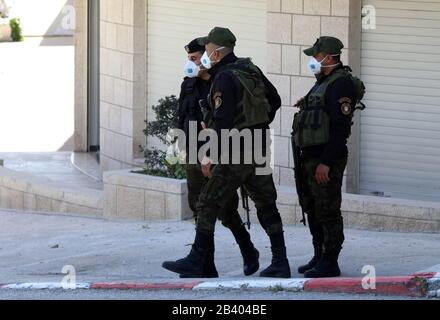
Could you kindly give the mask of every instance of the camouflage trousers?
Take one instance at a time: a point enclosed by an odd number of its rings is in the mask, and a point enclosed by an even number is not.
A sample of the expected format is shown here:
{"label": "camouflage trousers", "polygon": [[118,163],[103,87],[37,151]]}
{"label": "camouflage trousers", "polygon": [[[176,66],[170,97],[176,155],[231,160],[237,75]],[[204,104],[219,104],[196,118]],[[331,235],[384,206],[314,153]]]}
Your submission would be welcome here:
{"label": "camouflage trousers", "polygon": [[276,206],[277,192],[274,183],[272,175],[256,175],[256,165],[229,165],[221,164],[214,167],[212,171],[212,177],[204,186],[200,195],[197,207],[198,218],[197,225],[197,230],[207,234],[213,234],[215,230],[215,224],[217,217],[225,219],[222,215],[222,208],[226,207],[231,203],[235,202],[237,195],[237,191],[242,185],[256,206],[258,219],[268,235],[283,233],[283,228],[281,218]]}
{"label": "camouflage trousers", "polygon": [[316,169],[320,163],[319,158],[303,158],[303,170],[302,172],[305,190],[304,205],[304,211],[307,213],[309,226],[313,239],[314,246],[324,247],[324,252],[331,254],[337,254],[341,251],[344,240],[343,221],[341,210],[342,195],[341,191],[344,173],[347,163],[347,159],[338,160],[330,170],[330,183],[319,185],[315,178]]}
{"label": "camouflage trousers", "polygon": [[[203,187],[207,184],[209,180],[205,178],[202,172],[200,165],[187,164],[185,168],[186,170],[188,190],[188,197],[189,205],[194,214],[194,217],[197,223],[198,219],[197,206]],[[219,212],[218,218],[226,228],[230,229],[232,232],[240,230],[243,226],[243,222],[237,210],[239,205],[239,198],[237,194],[234,194],[231,198]]]}

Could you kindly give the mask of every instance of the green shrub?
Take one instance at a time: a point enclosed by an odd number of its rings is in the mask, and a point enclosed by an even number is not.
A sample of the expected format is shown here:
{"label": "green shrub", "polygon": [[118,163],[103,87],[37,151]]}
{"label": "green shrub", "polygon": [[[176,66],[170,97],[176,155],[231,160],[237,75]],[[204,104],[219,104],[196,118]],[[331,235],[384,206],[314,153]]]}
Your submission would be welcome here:
{"label": "green shrub", "polygon": [[152,108],[156,115],[156,120],[152,121],[145,121],[146,127],[143,132],[148,137],[156,137],[168,148],[168,152],[160,150],[156,148],[142,148],[146,159],[145,162],[143,174],[179,179],[185,179],[186,177],[185,171],[177,153],[173,149],[174,143],[167,138],[170,129],[177,128],[178,122],[178,107],[179,103],[177,97],[173,95],[159,100],[158,105],[152,107]]}
{"label": "green shrub", "polygon": [[20,42],[24,40],[22,26],[21,28],[21,23],[19,18],[14,18],[10,20],[11,33],[11,37],[13,42]]}

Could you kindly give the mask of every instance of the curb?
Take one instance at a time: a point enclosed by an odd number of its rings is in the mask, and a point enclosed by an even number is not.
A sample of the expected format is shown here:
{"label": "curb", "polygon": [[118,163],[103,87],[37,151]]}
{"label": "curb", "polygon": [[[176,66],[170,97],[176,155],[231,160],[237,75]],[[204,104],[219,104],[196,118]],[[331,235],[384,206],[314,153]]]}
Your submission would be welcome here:
{"label": "curb", "polygon": [[74,288],[69,286],[64,285],[61,283],[22,283],[20,284],[12,284],[0,285],[0,290],[6,290],[4,289],[13,290],[61,290],[76,289],[80,289],[85,290],[90,289],[91,285],[87,283],[77,283]]}
{"label": "curb", "polygon": [[196,286],[201,284],[203,282],[178,282],[174,283],[169,283],[95,283],[90,285],[88,289],[103,290],[193,290]]}
{"label": "curb", "polygon": [[376,278],[375,288],[367,289],[363,289],[363,280],[359,278],[321,279],[308,281],[305,286],[304,291],[313,292],[340,293],[363,294],[389,295],[396,296],[425,297],[427,294],[426,278],[415,276],[406,276],[404,277],[380,277]]}
{"label": "curb", "polygon": [[85,290],[173,290],[196,291],[235,290],[247,290],[301,292],[337,293],[354,294],[366,294],[399,296],[440,298],[440,273],[430,272],[432,273],[417,273],[412,275],[399,277],[380,277],[376,278],[376,284],[375,288],[369,289],[363,289],[363,278],[338,278],[316,279],[253,279],[249,280],[197,281],[155,282],[141,283],[119,282],[79,283],[74,287],[66,287],[61,283],[29,283],[0,285],[0,290],[70,290],[74,289]]}
{"label": "curb", "polygon": [[428,291],[427,296],[433,298],[440,298],[440,272],[438,273],[437,273],[432,277],[428,279]]}
{"label": "curb", "polygon": [[264,280],[244,280],[222,281],[212,281],[204,282],[194,287],[193,290],[197,291],[220,290],[260,290],[283,291],[299,292],[304,291],[305,284],[309,279],[270,279]]}

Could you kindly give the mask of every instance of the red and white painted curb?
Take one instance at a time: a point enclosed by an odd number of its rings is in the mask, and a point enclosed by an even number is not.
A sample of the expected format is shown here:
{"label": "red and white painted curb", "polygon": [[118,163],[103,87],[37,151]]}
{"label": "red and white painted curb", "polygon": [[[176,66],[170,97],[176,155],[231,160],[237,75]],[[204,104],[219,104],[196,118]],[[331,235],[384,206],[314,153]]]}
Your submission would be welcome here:
{"label": "red and white painted curb", "polygon": [[60,282],[58,283],[28,283],[14,284],[0,285],[0,289],[21,290],[52,290],[73,289],[90,289],[90,284],[86,283],[78,283],[73,287],[64,285]]}
{"label": "red and white painted curb", "polygon": [[409,276],[395,277],[376,277],[375,289],[363,289],[362,278],[338,278],[316,279],[249,279],[243,280],[187,281],[165,282],[160,281],[143,283],[116,282],[90,283],[78,283],[73,287],[67,287],[61,283],[28,283],[0,285],[0,290],[65,290],[69,289],[96,290],[178,290],[199,291],[222,290],[258,290],[298,292],[310,292],[333,293],[387,295],[398,296],[423,297],[440,297],[440,273],[432,272],[426,273],[417,273]]}
{"label": "red and white painted curb", "polygon": [[427,296],[429,297],[436,298],[434,297],[440,298],[440,272],[438,272],[434,274],[434,276],[428,279],[428,291]]}

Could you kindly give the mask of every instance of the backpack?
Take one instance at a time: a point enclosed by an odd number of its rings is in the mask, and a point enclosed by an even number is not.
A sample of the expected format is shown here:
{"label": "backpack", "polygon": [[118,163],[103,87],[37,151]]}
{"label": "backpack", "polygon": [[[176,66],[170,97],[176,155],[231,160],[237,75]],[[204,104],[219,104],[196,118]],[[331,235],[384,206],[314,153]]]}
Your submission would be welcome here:
{"label": "backpack", "polygon": [[366,88],[364,82],[358,77],[353,75],[352,73],[352,69],[348,66],[344,66],[344,69],[349,72],[348,73],[351,80],[353,84],[355,89],[356,99],[356,105],[355,110],[359,110],[362,111],[366,109],[365,105],[362,101],[365,96],[366,92]]}
{"label": "backpack", "polygon": [[277,113],[281,106],[281,99],[272,83],[266,78],[261,70],[257,66],[253,64],[250,58],[242,58],[233,63],[228,65],[225,69],[233,74],[243,87],[243,99],[240,104],[243,108],[243,113],[238,117],[241,118],[246,117],[246,122],[242,124],[245,127],[250,127],[262,124],[269,124],[273,122]]}

